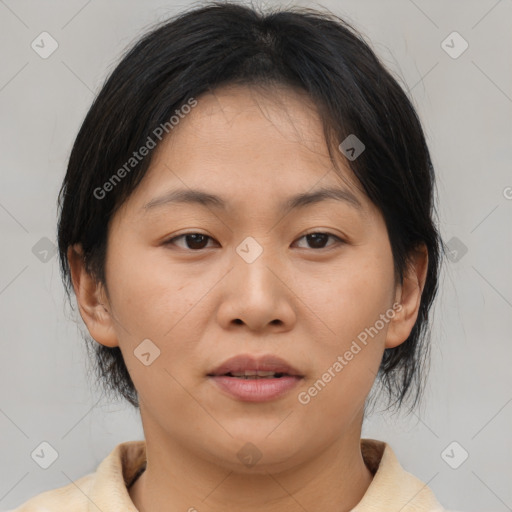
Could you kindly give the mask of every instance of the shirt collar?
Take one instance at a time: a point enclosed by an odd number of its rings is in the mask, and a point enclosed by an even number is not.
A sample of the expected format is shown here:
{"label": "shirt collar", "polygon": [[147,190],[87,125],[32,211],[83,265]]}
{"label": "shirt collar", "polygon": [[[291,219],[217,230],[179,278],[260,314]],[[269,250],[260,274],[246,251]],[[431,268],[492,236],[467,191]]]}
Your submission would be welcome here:
{"label": "shirt collar", "polygon": [[[402,468],[389,444],[373,439],[360,439],[363,460],[374,476],[371,483],[362,499],[350,512],[376,512],[384,509],[403,512],[415,510],[438,512],[445,510],[438,502],[429,487],[413,475]],[[146,463],[146,444],[144,440],[124,442],[116,446],[112,451],[99,465],[93,479],[89,499],[88,512],[97,512],[98,508],[104,512],[122,510],[126,512],[137,512],[128,492],[128,487],[141,467]]]}

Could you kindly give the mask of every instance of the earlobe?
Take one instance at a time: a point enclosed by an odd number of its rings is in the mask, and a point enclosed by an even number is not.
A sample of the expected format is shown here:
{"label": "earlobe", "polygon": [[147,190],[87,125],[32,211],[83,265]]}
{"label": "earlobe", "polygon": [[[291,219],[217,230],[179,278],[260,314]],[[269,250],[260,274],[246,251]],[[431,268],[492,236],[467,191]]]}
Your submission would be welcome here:
{"label": "earlobe", "polygon": [[390,322],[386,337],[385,348],[393,348],[404,342],[409,336],[417,319],[421,302],[421,298],[425,283],[428,266],[428,250],[424,243],[421,246],[410,253],[407,267],[402,284],[398,285],[395,296],[395,303],[399,303],[402,306],[395,308],[395,314],[393,318]]}
{"label": "earlobe", "polygon": [[103,285],[93,276],[86,271],[84,262],[82,249],[80,243],[69,247],[67,255],[71,273],[71,277],[74,290],[76,296],[80,314],[92,338],[101,344],[110,347],[118,346],[118,341],[115,333],[110,306]]}

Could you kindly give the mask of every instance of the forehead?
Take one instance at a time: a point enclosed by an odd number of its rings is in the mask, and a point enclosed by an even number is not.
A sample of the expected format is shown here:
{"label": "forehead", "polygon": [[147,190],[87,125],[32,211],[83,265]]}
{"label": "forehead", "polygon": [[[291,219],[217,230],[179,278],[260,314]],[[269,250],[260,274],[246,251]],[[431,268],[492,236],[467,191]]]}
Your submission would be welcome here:
{"label": "forehead", "polygon": [[316,108],[305,92],[287,88],[267,90],[251,87],[230,85],[200,96],[195,107],[185,115],[156,149],[151,165],[143,181],[142,194],[138,201],[139,208],[160,201],[166,193],[180,189],[182,198],[187,195],[186,190],[202,190],[223,198],[225,205],[232,207],[235,203],[252,202],[263,207],[269,200],[279,206],[279,212],[290,203],[290,197],[328,188],[340,190],[353,205],[359,203],[362,207],[360,213],[366,215],[372,206],[341,154],[335,155],[337,166],[333,166],[325,139],[322,121]]}
{"label": "forehead", "polygon": [[258,154],[262,160],[268,151],[276,155],[280,146],[283,154],[287,152],[288,159],[294,153],[304,159],[309,151],[309,158],[313,158],[315,154],[322,159],[328,154],[322,127],[322,122],[316,107],[305,91],[279,86],[272,87],[227,85],[198,97],[198,104],[180,123],[170,135],[168,143],[173,148],[183,143],[201,145],[201,149],[218,147],[230,149],[230,153],[241,151],[255,157],[257,150],[265,150]]}

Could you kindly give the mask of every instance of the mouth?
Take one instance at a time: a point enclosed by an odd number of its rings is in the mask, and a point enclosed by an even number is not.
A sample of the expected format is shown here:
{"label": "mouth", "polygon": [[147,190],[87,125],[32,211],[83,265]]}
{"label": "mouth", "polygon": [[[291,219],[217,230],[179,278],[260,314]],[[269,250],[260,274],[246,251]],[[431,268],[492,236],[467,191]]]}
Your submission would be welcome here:
{"label": "mouth", "polygon": [[225,394],[240,401],[259,402],[274,400],[283,396],[293,388],[303,379],[304,375],[291,365],[277,356],[267,356],[256,358],[250,355],[240,355],[227,360],[206,376]]}
{"label": "mouth", "polygon": [[208,375],[211,376],[224,376],[245,379],[263,379],[278,378],[294,376],[283,372],[263,371],[259,371],[245,370],[245,372],[228,372],[224,374],[220,375]]}

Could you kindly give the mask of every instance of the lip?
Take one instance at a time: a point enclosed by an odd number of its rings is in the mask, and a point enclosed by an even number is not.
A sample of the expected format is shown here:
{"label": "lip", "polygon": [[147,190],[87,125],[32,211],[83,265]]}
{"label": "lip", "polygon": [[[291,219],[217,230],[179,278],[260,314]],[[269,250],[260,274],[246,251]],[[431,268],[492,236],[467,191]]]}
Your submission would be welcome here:
{"label": "lip", "polygon": [[[304,377],[296,368],[277,356],[269,355],[257,358],[247,354],[233,357],[227,360],[207,375],[209,379],[222,391],[231,397],[240,401],[251,402],[263,402],[278,399],[295,387]],[[224,374],[232,372],[242,372],[246,370],[253,371],[270,371],[287,374],[277,378],[245,379]]]}
{"label": "lip", "polygon": [[276,373],[284,373],[290,376],[303,377],[299,370],[294,367],[283,359],[277,356],[271,355],[266,355],[259,357],[255,357],[249,354],[243,354],[228,359],[208,374],[208,376],[221,376],[227,373],[242,372],[246,370],[253,371],[272,371]]}

